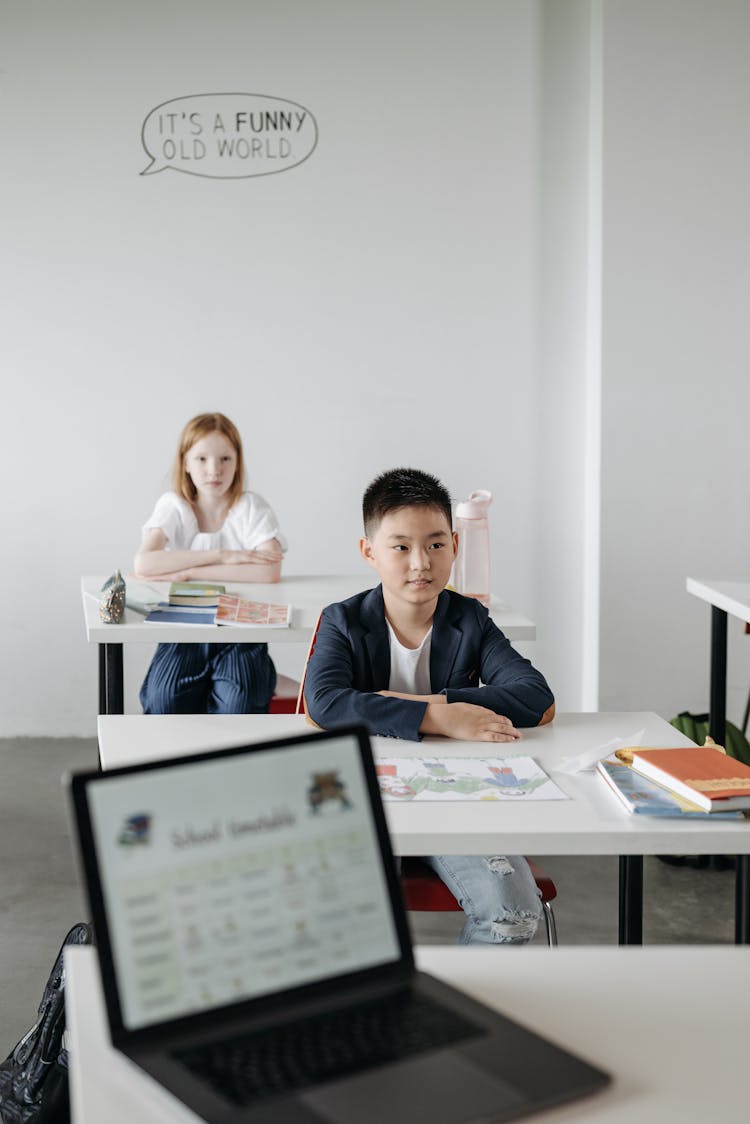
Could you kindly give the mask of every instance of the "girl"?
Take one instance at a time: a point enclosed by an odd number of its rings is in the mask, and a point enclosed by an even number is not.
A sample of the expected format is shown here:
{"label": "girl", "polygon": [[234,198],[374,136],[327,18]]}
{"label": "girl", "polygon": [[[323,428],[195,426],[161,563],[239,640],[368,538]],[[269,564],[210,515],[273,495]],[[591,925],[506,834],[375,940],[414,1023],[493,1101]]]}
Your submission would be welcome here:
{"label": "girl", "polygon": [[[235,425],[220,412],[196,415],[182,431],[172,471],[173,491],[161,495],[145,527],[134,565],[137,576],[147,580],[196,580],[278,582],[285,543],[272,509],[260,495],[244,490],[244,469],[241,440]],[[144,713],[266,713],[276,682],[276,673],[265,643],[159,644],[139,694]]]}

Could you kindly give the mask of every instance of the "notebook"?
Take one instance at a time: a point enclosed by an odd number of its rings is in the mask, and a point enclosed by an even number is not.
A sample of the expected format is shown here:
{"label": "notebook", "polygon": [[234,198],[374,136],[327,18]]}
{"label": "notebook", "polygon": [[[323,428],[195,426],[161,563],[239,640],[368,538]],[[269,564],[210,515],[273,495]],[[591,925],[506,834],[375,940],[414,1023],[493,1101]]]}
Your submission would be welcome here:
{"label": "notebook", "polygon": [[344,728],[106,771],[77,774],[70,781],[81,863],[89,900],[113,1045],[208,1122],[376,1124],[402,1124],[423,1118],[437,1124],[510,1119],[593,1092],[609,1082],[607,1074],[416,968],[366,730]]}

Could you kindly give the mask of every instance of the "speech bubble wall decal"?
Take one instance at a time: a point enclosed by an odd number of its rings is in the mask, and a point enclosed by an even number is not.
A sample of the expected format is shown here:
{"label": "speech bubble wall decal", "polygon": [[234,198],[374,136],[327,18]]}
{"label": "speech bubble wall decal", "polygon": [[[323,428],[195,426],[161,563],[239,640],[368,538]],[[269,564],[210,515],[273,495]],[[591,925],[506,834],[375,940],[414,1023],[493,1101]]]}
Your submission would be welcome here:
{"label": "speech bubble wall decal", "polygon": [[142,123],[142,143],[152,162],[140,174],[151,175],[167,169],[210,178],[246,178],[277,173],[288,170],[307,160],[317,146],[318,128],[314,116],[305,107],[286,99],[247,93],[212,93],[190,95],[169,100],[152,109]]}

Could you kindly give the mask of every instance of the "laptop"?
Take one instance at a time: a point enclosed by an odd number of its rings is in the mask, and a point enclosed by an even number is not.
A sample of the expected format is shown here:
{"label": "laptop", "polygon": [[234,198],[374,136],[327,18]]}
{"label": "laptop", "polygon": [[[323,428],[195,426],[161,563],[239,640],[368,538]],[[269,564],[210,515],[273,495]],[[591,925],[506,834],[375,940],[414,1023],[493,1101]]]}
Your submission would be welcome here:
{"label": "laptop", "polygon": [[[81,863],[87,889],[113,1045],[208,1122],[264,1124],[408,1124],[423,1118],[434,1124],[505,1121],[594,1092],[609,1082],[607,1074],[426,973],[417,972],[367,732],[354,726],[71,777],[70,781]],[[520,954],[497,949],[497,956]]]}

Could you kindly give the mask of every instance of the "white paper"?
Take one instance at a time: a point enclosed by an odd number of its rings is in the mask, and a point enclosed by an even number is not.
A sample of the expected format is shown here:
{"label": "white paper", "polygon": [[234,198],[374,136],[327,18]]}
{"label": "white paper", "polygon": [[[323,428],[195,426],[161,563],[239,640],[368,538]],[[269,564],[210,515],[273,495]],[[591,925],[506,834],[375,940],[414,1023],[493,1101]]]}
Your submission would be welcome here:
{"label": "white paper", "polygon": [[397,802],[454,801],[521,801],[555,799],[568,799],[567,795],[554,783],[534,760],[528,756],[490,757],[441,757],[376,757],[376,769],[383,799]]}
{"label": "white paper", "polygon": [[604,744],[582,752],[577,755],[563,758],[555,771],[560,773],[571,774],[593,770],[598,762],[609,756],[619,749],[632,746],[640,746],[645,733],[645,727],[640,730],[622,738],[615,738]]}

